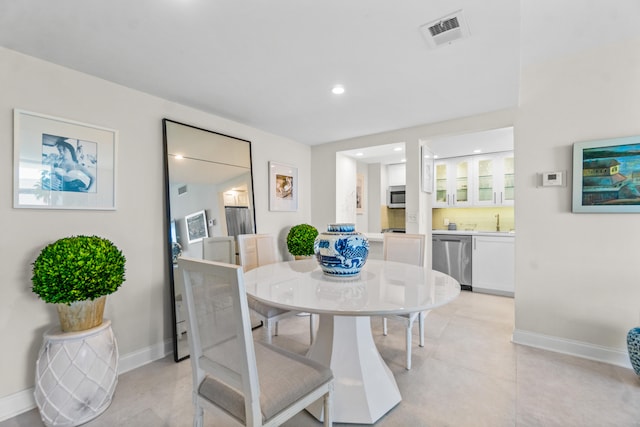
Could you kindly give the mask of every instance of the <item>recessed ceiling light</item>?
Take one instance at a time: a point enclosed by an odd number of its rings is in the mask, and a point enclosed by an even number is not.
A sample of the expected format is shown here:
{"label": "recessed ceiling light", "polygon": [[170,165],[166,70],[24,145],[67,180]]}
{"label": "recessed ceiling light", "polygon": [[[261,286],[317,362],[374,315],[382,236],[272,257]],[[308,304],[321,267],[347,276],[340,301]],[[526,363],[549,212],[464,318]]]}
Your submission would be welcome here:
{"label": "recessed ceiling light", "polygon": [[345,90],[344,86],[340,85],[335,85],[332,90],[332,93],[337,95],[342,94],[346,91]]}
{"label": "recessed ceiling light", "polygon": [[404,159],[401,159],[401,162],[406,162],[406,158],[402,158]]}
{"label": "recessed ceiling light", "polygon": [[184,158],[183,155],[179,154],[175,155],[175,158],[178,160],[180,160]]}
{"label": "recessed ceiling light", "polygon": [[397,151],[401,151],[404,149],[401,147],[396,147],[392,150]]}
{"label": "recessed ceiling light", "polygon": [[475,153],[480,153],[483,151],[480,149],[476,149],[472,152]]}
{"label": "recessed ceiling light", "polygon": [[363,152],[360,152],[356,153],[356,156],[362,156],[365,154]]}

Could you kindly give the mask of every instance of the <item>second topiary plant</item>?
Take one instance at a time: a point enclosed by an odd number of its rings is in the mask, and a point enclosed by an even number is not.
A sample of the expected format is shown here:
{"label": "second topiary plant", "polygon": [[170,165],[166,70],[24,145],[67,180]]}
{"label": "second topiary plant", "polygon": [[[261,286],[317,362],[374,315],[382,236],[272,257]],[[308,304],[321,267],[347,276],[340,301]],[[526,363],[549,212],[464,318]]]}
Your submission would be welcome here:
{"label": "second topiary plant", "polygon": [[313,226],[306,224],[300,224],[292,227],[287,236],[287,246],[290,253],[297,257],[305,257],[314,255],[314,241],[318,234],[318,230]]}

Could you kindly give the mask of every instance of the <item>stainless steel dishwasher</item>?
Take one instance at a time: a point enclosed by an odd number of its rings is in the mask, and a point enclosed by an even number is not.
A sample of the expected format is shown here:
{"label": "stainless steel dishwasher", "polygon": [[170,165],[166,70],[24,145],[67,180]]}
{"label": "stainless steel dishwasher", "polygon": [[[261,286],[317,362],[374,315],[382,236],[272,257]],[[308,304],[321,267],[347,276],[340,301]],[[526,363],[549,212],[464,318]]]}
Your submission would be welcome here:
{"label": "stainless steel dishwasher", "polygon": [[432,268],[451,276],[459,282],[462,290],[472,290],[472,236],[467,235],[432,234]]}

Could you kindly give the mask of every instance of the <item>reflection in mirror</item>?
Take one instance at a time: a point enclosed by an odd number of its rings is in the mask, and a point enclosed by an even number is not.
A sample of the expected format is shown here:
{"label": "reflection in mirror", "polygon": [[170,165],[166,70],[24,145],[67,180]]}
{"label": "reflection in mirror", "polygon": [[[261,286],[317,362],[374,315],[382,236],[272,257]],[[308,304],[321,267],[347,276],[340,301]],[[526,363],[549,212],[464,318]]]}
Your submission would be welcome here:
{"label": "reflection in mirror", "polygon": [[187,337],[186,314],[182,299],[181,275],[176,264],[177,257],[206,258],[212,260],[237,264],[236,235],[255,233],[255,218],[251,163],[251,142],[165,119],[163,119],[163,127],[165,162],[166,222],[168,239],[170,283],[174,332],[174,360],[179,361],[187,357],[189,353]]}

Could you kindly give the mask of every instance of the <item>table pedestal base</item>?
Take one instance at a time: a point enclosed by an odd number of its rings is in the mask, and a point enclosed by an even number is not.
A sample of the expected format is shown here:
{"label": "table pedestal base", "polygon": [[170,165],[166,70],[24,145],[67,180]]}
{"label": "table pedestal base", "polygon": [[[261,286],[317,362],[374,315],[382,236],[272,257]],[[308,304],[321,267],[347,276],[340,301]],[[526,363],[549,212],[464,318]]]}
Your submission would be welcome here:
{"label": "table pedestal base", "polygon": [[[331,367],[335,380],[335,387],[333,401],[333,421],[343,423],[373,424],[402,400],[394,376],[381,357],[375,345],[371,331],[370,318],[366,316],[349,317],[345,316],[320,315],[319,326],[316,338],[307,355],[311,359]],[[306,409],[318,419],[322,421],[322,402],[310,406]]]}

